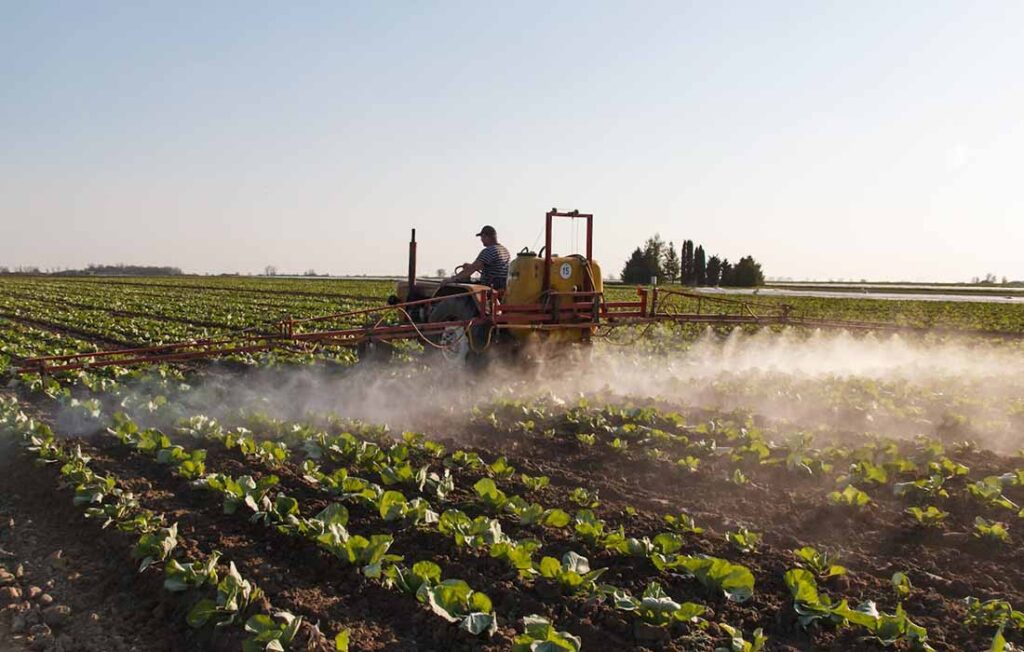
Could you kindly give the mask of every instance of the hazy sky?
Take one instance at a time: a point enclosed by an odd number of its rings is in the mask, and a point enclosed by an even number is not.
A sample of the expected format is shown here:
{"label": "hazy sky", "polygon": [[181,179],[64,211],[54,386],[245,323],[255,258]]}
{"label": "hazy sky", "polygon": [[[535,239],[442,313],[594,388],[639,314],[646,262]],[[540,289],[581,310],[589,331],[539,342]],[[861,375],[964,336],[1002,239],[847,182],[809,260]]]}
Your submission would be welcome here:
{"label": "hazy sky", "polygon": [[[79,266],[94,263],[170,264],[195,272],[282,270],[380,274],[403,272],[409,227],[419,231],[421,271],[450,268],[476,255],[478,226],[492,223],[509,249],[538,246],[544,212],[552,206],[595,212],[596,259],[616,274],[632,249],[654,232],[677,243],[688,237],[731,259],[753,253],[771,277],[963,280],[990,272],[1024,280],[1024,2],[540,2],[356,3],[0,2],[0,11],[0,265]],[[555,240],[558,254],[570,251],[567,228]]]}

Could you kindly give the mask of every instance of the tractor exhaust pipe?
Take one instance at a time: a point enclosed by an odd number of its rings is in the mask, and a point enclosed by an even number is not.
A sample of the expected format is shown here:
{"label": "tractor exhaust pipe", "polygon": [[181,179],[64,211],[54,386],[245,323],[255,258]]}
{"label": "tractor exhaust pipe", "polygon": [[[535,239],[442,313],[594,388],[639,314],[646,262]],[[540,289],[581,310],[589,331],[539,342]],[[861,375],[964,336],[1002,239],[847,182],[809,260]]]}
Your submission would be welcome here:
{"label": "tractor exhaust pipe", "polygon": [[407,300],[412,300],[414,294],[416,271],[416,229],[411,229],[411,238],[409,244],[408,279]]}

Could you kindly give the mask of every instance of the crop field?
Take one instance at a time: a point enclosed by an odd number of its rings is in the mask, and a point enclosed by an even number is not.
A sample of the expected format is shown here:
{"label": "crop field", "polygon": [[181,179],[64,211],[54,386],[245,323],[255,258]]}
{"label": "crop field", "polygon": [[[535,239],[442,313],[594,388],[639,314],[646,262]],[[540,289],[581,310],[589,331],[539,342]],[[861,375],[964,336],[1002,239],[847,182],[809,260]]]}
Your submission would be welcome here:
{"label": "crop field", "polygon": [[[1015,650],[1024,645],[1024,343],[1024,306],[1001,304],[785,297],[797,315],[998,333],[1000,337],[669,327],[623,330],[584,355],[568,354],[536,366],[496,365],[482,373],[453,367],[409,347],[385,362],[359,363],[347,349],[239,357],[215,362],[70,372],[46,377],[17,371],[23,358],[270,330],[275,322],[377,306],[394,290],[384,281],[237,278],[72,278],[7,276],[0,282],[0,648],[15,650],[461,650],[572,651]],[[612,298],[628,298],[635,289],[615,286]],[[768,309],[784,300],[753,298]]]}

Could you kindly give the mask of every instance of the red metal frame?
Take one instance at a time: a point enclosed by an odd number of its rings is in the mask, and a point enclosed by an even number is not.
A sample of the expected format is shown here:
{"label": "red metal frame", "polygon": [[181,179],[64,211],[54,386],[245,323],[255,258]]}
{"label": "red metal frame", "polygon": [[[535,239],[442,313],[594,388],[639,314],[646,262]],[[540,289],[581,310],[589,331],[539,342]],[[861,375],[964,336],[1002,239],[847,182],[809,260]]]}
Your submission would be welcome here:
{"label": "red metal frame", "polygon": [[[545,264],[543,269],[542,286],[542,294],[546,296],[550,289],[550,273],[553,255],[552,250],[552,233],[553,217],[563,217],[573,219],[586,219],[586,258],[588,262],[593,260],[593,215],[581,213],[577,210],[565,212],[560,212],[556,207],[546,213],[545,222]],[[588,273],[586,278],[584,290],[589,292],[594,289]]]}

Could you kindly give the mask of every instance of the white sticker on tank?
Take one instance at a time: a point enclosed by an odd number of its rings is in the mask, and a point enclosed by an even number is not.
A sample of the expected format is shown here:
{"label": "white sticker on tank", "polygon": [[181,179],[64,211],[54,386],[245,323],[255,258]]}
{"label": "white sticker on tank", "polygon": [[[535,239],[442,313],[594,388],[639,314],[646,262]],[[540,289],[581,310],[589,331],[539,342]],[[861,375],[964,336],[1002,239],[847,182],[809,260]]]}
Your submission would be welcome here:
{"label": "white sticker on tank", "polygon": [[571,277],[572,273],[572,266],[568,263],[563,263],[560,268],[560,274],[561,278],[567,280]]}

